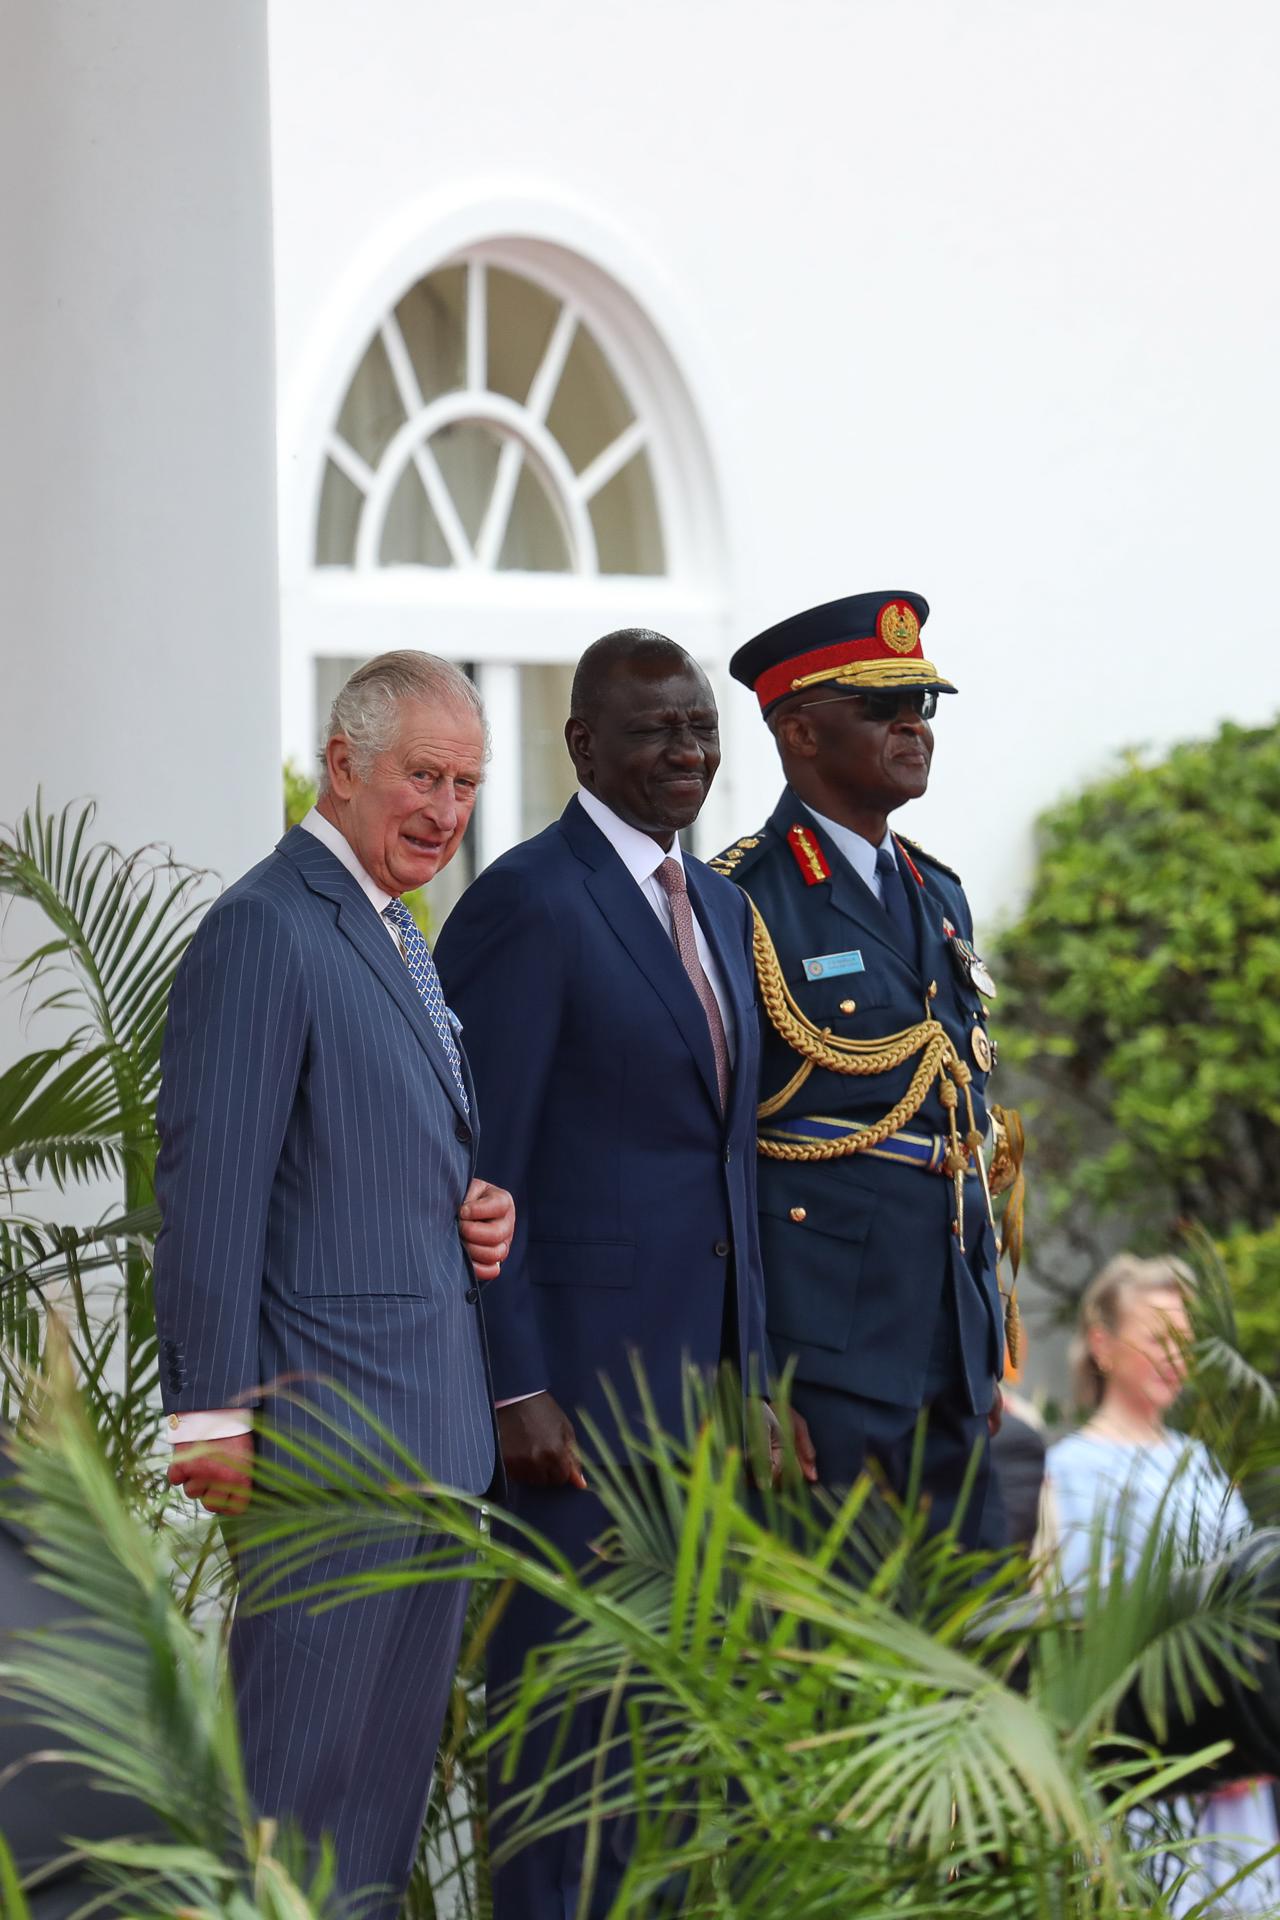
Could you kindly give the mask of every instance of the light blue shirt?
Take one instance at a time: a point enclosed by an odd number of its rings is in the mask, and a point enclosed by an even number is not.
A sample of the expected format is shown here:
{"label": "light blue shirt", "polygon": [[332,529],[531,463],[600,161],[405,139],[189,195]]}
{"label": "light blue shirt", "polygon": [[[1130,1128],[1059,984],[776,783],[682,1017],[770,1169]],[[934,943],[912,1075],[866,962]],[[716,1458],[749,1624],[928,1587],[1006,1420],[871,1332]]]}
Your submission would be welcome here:
{"label": "light blue shirt", "polygon": [[[854,830],[823,815],[804,802],[806,809],[829,837],[860,879],[864,881],[878,902],[882,897],[880,878],[876,870],[876,859],[880,849]],[[887,850],[897,866],[897,858],[891,830],[887,827],[880,847]]]}
{"label": "light blue shirt", "polygon": [[1243,1502],[1199,1441],[1172,1432],[1148,1447],[1131,1446],[1084,1429],[1066,1436],[1047,1450],[1047,1475],[1057,1511],[1061,1578],[1068,1587],[1086,1582],[1097,1535],[1101,1535],[1107,1557],[1118,1556],[1130,1577],[1136,1571],[1147,1538],[1155,1528],[1173,1539],[1179,1560],[1198,1564],[1216,1558],[1249,1532],[1249,1518]]}

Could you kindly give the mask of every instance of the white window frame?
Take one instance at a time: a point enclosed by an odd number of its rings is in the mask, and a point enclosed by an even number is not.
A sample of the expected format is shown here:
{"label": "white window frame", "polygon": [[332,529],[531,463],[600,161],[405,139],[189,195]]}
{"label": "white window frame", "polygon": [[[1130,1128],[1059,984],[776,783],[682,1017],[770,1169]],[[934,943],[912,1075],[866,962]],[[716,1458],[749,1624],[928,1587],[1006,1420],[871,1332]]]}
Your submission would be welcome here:
{"label": "white window frame", "polygon": [[[421,647],[474,666],[496,741],[508,745],[491,762],[479,822],[478,865],[484,865],[520,837],[519,721],[519,665],[571,661],[599,634],[621,625],[647,625],[669,633],[713,671],[725,655],[728,633],[727,566],[719,497],[700,411],[663,332],[601,257],[600,235],[578,219],[492,204],[462,209],[382,246],[379,263],[359,262],[317,325],[317,334],[281,423],[281,602],[284,753],[302,765],[312,764],[321,716],[315,712],[314,662],[319,657],[364,657],[396,647]],[[447,567],[377,566],[378,516],[364,514],[356,567],[315,565],[314,545],[321,487],[342,400],[371,338],[381,332],[408,417],[393,441],[397,475],[447,420],[484,419],[540,466],[562,511],[574,573],[496,571],[502,528],[484,527],[471,560],[442,519],[442,530],[461,563]],[[562,313],[525,406],[490,391],[480,376],[480,339],[468,301],[467,388],[415,407],[416,380],[397,349],[396,302],[429,273],[462,261],[475,273],[493,266],[534,281],[562,304]],[[628,398],[636,420],[583,474],[576,475],[537,415],[548,406],[572,336],[570,316],[588,326]],[[667,571],[653,576],[599,575],[587,501],[643,443],[649,455]],[[711,851],[724,836],[717,806],[700,821],[699,846]],[[390,447],[378,463],[379,509],[392,494]],[[513,490],[520,460],[499,455],[499,483]]]}

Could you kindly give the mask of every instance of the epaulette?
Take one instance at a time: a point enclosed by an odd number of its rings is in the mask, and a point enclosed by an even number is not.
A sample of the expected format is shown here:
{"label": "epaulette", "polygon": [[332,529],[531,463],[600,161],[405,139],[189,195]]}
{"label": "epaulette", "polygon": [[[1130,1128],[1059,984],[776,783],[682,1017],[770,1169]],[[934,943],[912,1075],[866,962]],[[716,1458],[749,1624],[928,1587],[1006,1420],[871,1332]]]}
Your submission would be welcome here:
{"label": "epaulette", "polygon": [[763,845],[763,828],[757,834],[744,836],[707,862],[712,870],[725,877],[732,877],[742,861]]}
{"label": "epaulette", "polygon": [[954,869],[924,849],[917,843],[903,835],[895,833],[895,837],[912,856],[922,860],[962,885],[961,877]]}

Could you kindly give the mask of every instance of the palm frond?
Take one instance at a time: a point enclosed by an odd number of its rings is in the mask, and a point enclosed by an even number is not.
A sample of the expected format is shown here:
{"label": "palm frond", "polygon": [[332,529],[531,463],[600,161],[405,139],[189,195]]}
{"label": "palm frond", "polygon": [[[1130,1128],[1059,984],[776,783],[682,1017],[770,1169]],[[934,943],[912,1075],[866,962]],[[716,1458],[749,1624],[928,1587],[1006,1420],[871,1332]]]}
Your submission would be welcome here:
{"label": "palm frond", "polygon": [[[39,1421],[13,1446],[18,1508],[42,1582],[72,1607],[38,1631],[14,1637],[0,1666],[0,1694],[45,1734],[44,1758],[70,1757],[87,1769],[98,1790],[142,1802],[157,1815],[167,1839],[128,1836],[80,1845],[77,1854],[101,1884],[128,1892],[128,1912],[160,1915],[186,1910],[219,1917],[312,1916],[317,1910],[287,1870],[303,1859],[294,1842],[276,1843],[249,1807],[217,1626],[200,1628],[177,1607],[170,1592],[171,1567],[160,1537],[128,1509],[80,1400],[67,1356],[54,1342]],[[321,1864],[319,1885],[331,1877],[331,1865]]]}
{"label": "palm frond", "polygon": [[31,1006],[79,1015],[79,1025],[61,1048],[36,1052],[0,1078],[0,1161],[63,1182],[124,1168],[129,1199],[142,1199],[154,1156],[153,1111],[168,994],[178,962],[206,901],[201,889],[207,876],[150,847],[126,855],[111,844],[86,842],[95,811],[92,803],[72,804],[50,817],[38,800],[0,840],[0,896],[27,901],[39,910],[53,931],[39,945],[8,965],[9,977],[24,986]]}
{"label": "palm frond", "polygon": [[96,810],[93,802],[69,803],[58,816],[46,815],[40,797],[0,842],[0,893],[28,900],[39,908],[54,929],[54,938],[10,968],[12,977],[31,983],[54,972],[66,981],[57,1004],[79,1006],[104,1044],[135,1048],[141,1035],[154,1055],[157,1030],[175,968],[206,901],[196,896],[208,874],[180,864],[158,847],[145,847],[127,855],[109,843],[85,844]]}

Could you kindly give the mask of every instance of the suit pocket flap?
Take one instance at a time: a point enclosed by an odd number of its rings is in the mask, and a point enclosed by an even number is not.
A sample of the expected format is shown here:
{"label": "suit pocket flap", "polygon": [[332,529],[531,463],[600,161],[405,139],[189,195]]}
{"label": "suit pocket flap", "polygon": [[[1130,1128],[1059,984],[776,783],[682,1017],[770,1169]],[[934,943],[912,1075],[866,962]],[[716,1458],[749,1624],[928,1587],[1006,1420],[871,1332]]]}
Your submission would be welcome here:
{"label": "suit pocket flap", "polygon": [[528,1247],[530,1278],[535,1285],[611,1288],[630,1288],[634,1283],[635,1245],[630,1241],[531,1239]]}

